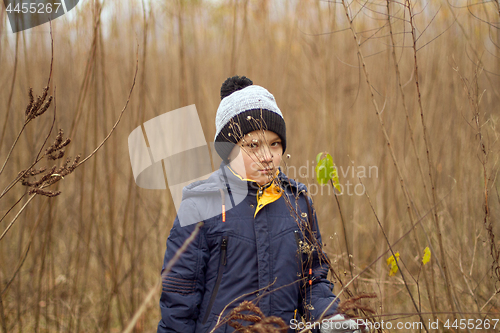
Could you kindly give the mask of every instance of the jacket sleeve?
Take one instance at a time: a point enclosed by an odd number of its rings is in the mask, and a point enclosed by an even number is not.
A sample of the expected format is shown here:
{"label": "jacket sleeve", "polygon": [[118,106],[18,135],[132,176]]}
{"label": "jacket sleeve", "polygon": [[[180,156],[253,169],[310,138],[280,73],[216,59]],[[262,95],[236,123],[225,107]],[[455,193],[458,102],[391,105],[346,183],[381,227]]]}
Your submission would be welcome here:
{"label": "jacket sleeve", "polygon": [[[322,249],[322,243],[317,218],[313,209],[313,233],[315,236],[316,242],[314,250],[311,254],[308,259],[310,261],[309,266],[312,274],[308,275],[304,288],[303,311],[309,315],[311,321],[316,321],[320,318],[322,313],[328,308],[323,318],[330,316],[336,313],[339,301],[333,293],[333,283],[327,279],[330,263],[326,254]],[[308,197],[306,200],[310,200]]]}
{"label": "jacket sleeve", "polygon": [[198,234],[173,266],[170,272],[166,273],[165,268],[170,261],[195,229],[196,224],[192,224],[185,226],[181,226],[179,222],[179,217],[177,216],[167,241],[167,246],[162,271],[162,290],[160,302],[161,316],[157,331],[159,333],[194,333],[195,329],[196,321],[199,315],[199,307],[201,303],[204,290],[206,264],[209,258],[209,254],[203,230],[205,229],[201,228]]}

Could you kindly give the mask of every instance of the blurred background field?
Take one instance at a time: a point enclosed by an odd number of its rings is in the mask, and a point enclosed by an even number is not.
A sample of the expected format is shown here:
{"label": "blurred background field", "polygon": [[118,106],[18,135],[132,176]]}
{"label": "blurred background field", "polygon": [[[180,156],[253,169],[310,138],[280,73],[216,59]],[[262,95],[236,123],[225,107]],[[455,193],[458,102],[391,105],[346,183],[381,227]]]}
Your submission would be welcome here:
{"label": "blurred background field", "polygon": [[[72,13],[53,21],[54,63],[49,94],[56,96],[57,115],[51,143],[60,127],[72,140],[65,156],[88,155],[108,134],[125,104],[132,84],[138,54],[138,75],[128,108],[114,133],[95,156],[55,186],[63,193],[55,198],[36,196],[0,242],[1,329],[5,332],[122,332],[159,278],[167,236],[176,213],[168,190],[143,190],[134,184],[127,143],[128,134],[143,122],[161,114],[191,104],[196,104],[207,142],[213,140],[220,85],[228,76],[245,75],[274,94],[287,122],[287,159],[283,169],[316,191],[314,198],[325,248],[344,283],[352,279],[338,206],[330,189],[317,187],[313,171],[316,155],[323,150],[332,154],[345,194],[338,196],[343,215],[354,276],[368,267],[349,287],[353,293],[376,293],[377,298],[369,303],[381,320],[418,321],[416,306],[426,321],[440,319],[440,331],[447,319],[492,319],[500,317],[500,270],[499,266],[500,236],[499,150],[500,88],[500,3],[495,1],[411,1],[411,16],[405,2],[353,1],[346,3],[358,40],[354,40],[342,1],[260,0],[81,1]],[[2,6],[0,20],[0,164],[4,161],[24,122],[29,87],[40,95],[50,73],[51,41],[48,24],[12,35]],[[0,178],[0,193],[35,158],[50,128],[55,105],[27,126]],[[0,199],[1,233],[28,199],[27,195],[9,212],[27,189],[19,184]],[[157,294],[134,326],[134,332],[153,332],[160,317]],[[420,224],[392,248],[400,254],[400,271],[392,277],[386,262],[388,246],[377,218],[392,245],[411,229],[411,220]],[[431,249],[431,260],[424,267],[421,262],[425,246]],[[375,101],[390,141],[388,146],[374,105]],[[363,66],[368,74],[374,97],[370,95]],[[415,72],[415,48],[419,76]],[[404,191],[397,170],[403,177]]]}

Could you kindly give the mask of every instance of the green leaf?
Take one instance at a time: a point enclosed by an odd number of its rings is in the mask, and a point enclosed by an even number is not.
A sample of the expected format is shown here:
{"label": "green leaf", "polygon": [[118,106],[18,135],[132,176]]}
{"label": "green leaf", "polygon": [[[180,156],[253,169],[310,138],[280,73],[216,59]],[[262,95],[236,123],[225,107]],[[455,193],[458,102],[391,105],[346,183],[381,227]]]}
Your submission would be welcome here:
{"label": "green leaf", "polygon": [[317,182],[322,185],[327,184],[331,179],[333,186],[337,189],[339,193],[342,193],[342,189],[339,182],[338,172],[331,155],[325,152],[322,152],[316,155],[316,167],[315,169]]}
{"label": "green leaf", "polygon": [[333,162],[331,155],[327,153],[319,153],[316,158],[317,164],[315,168],[317,182],[322,185],[328,184],[326,183],[336,175],[337,175],[337,183],[338,181],[338,177],[335,166]]}
{"label": "green leaf", "polygon": [[317,154],[316,159],[316,165],[318,165],[322,156],[322,155],[325,153],[321,152]]}

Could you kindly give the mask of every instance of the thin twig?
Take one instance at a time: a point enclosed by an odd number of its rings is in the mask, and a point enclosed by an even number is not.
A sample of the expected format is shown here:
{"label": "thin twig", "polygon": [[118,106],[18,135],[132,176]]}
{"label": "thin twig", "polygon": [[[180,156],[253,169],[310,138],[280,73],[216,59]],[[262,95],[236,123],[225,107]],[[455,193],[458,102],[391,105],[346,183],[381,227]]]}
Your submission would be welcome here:
{"label": "thin twig", "polygon": [[[393,33],[392,25],[391,21],[390,0],[387,0],[388,21],[389,21],[388,25],[389,27],[392,46],[392,55],[394,63],[396,73],[396,77],[402,99],[403,108],[404,108],[406,116],[406,123],[408,127],[413,150],[416,158],[418,168],[421,176],[424,192],[427,198],[429,206],[431,204],[431,200],[426,185],[423,171],[419,156],[417,150],[414,138],[414,133],[413,128],[410,121],[408,109],[406,103],[406,99],[401,80],[401,76],[397,59],[395,51],[395,43]],[[435,297],[433,303],[433,298],[431,297],[429,283],[425,268],[424,269],[424,280],[429,301],[432,311],[434,312],[436,311],[435,304]],[[421,249],[421,245],[419,244],[418,237],[415,235],[416,240],[419,250]],[[411,213],[412,212],[408,211],[410,218],[411,220]],[[436,320],[435,315],[432,319]],[[434,285],[434,279],[433,282]]]}
{"label": "thin twig", "polygon": [[[365,195],[369,203],[371,209],[382,232],[387,243],[392,256],[395,260],[394,261],[400,272],[404,283],[405,288],[407,289],[408,293],[413,300],[413,297],[403,271],[399,265],[399,264],[392,246],[391,245],[388,237],[382,225],[374,208],[370,198],[367,190],[365,190]],[[424,323],[423,318],[420,314],[420,318],[427,332],[427,329]],[[364,186],[361,180],[361,178],[358,178],[360,183]],[[402,258],[401,261],[403,262]],[[413,229],[414,230],[417,228]]]}
{"label": "thin twig", "polygon": [[422,102],[422,98],[420,88],[418,67],[417,54],[417,42],[416,29],[414,21],[414,15],[411,8],[412,4],[409,0],[406,0],[406,5],[408,10],[411,29],[411,33],[413,42],[414,68],[416,91],[417,89],[418,102],[421,118],[422,127],[428,165],[428,173],[430,182],[433,201],[434,213],[434,220],[437,233],[439,248],[440,248],[441,264],[444,272],[446,285],[446,291],[447,299],[452,311],[455,311],[455,304],[452,295],[453,286],[451,283],[448,270],[445,250],[443,245],[441,229],[437,214],[437,198],[435,186],[435,182],[432,175],[432,159],[430,149],[429,140],[425,123]]}
{"label": "thin twig", "polygon": [[[321,321],[326,313],[333,305],[337,299],[346,289],[352,282],[355,278],[356,279],[363,274],[369,269],[391,250],[389,248],[381,254],[373,261],[369,264],[352,279],[344,286],[341,289],[337,296],[322,313],[318,321]],[[417,227],[428,215],[432,213],[432,208],[424,214],[421,218],[417,220],[413,226],[392,244],[392,248],[396,245],[401,241]],[[451,189],[444,197],[440,199],[439,204],[446,198],[450,195],[453,189]],[[422,319],[421,314],[426,314],[421,312],[417,308],[417,312]],[[425,323],[424,326],[425,328]]]}
{"label": "thin twig", "polygon": [[[352,256],[350,251],[349,246],[345,224],[341,209],[340,204],[338,197],[335,193],[335,187],[332,179],[330,179],[330,183],[332,188],[339,212],[343,230],[343,234],[347,253],[348,259],[348,263],[351,276],[352,279],[354,275],[352,267],[351,258]],[[355,282],[354,287],[355,293],[357,293],[357,287]]]}
{"label": "thin twig", "polygon": [[[30,121],[34,119],[35,118],[28,118],[23,125],[23,126],[15,140],[0,171],[0,175],[1,175],[19,139],[24,130]],[[47,83],[47,90],[49,89],[51,80],[52,72],[54,57],[54,51],[53,46],[54,42],[52,32],[52,27],[50,22],[51,49],[51,56],[50,69],[48,78]],[[9,186],[7,190],[4,190],[0,196],[0,199],[15,183],[15,182]],[[17,63],[17,51],[16,52],[16,65]],[[2,140],[0,140],[0,148],[1,146]],[[17,46],[16,45],[16,50],[17,50]],[[14,80],[13,83],[14,85]],[[50,136],[50,131],[49,134]]]}
{"label": "thin twig", "polygon": [[[13,75],[10,91],[6,109],[6,113],[3,127],[1,136],[0,137],[0,148],[2,145],[5,134],[8,121],[8,116],[9,118],[11,104],[13,95],[14,87],[17,75],[18,54],[18,50],[20,34],[16,34],[15,58],[14,64]],[[0,25],[4,23],[0,22]]]}
{"label": "thin twig", "polygon": [[[350,24],[352,34],[356,43],[358,56],[361,62],[366,81],[370,91],[371,99],[373,105],[380,124],[388,147],[399,178],[400,185],[406,200],[407,209],[409,214],[412,227],[410,230],[414,230],[415,224],[411,210],[410,200],[409,200],[401,170],[400,169],[393,149],[381,115],[378,104],[374,96],[374,92],[365,63],[356,32],[353,25],[345,0],[342,0],[347,19]],[[418,313],[420,310],[410,290],[407,288],[409,295],[416,310]],[[428,332],[422,315],[420,316],[421,321],[427,333]],[[415,235],[418,245],[418,237]]]}
{"label": "thin twig", "polygon": [[0,241],[1,241],[12,226],[19,216],[24,210],[31,201],[37,194],[33,194],[23,206],[16,215],[8,226],[4,231],[0,237]]}
{"label": "thin twig", "polygon": [[138,70],[138,60],[139,62],[138,54],[139,46],[137,49],[136,67],[132,85],[129,92],[128,98],[117,120],[112,128],[108,134],[99,145],[95,148],[93,152],[88,155],[88,156],[78,163],[76,167],[80,166],[94,155],[95,155],[97,151],[101,148],[111,135],[112,134],[119,123],[129,103],[136,81],[137,74]]}

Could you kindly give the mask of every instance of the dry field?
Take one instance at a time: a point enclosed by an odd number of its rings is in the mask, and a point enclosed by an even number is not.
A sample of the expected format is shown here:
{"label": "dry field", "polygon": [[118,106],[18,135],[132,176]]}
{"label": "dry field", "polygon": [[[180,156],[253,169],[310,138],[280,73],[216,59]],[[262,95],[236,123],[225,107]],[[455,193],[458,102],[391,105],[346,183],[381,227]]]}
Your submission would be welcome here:
{"label": "dry field", "polygon": [[[287,122],[288,158],[282,168],[309,186],[313,193],[325,246],[335,270],[346,285],[353,294],[375,293],[378,297],[365,303],[376,311],[376,322],[424,322],[427,328],[398,331],[433,331],[427,323],[439,320],[439,331],[458,332],[457,328],[444,329],[447,320],[473,319],[475,323],[500,318],[500,182],[498,178],[500,145],[500,4],[498,0],[349,1],[289,0],[232,0],[120,1],[82,0],[73,12],[52,22],[53,64],[51,69],[51,35],[48,23],[14,35],[10,32],[3,4],[0,11],[0,251],[0,331],[6,332],[123,332],[129,324],[135,332],[153,332],[160,317],[158,280],[167,238],[175,213],[169,190],[144,190],[134,183],[126,139],[131,131],[150,118],[187,105],[196,104],[207,141],[213,140],[220,85],[229,75],[245,75],[274,94]],[[11,182],[54,142],[60,128],[71,141],[62,160],[41,160],[34,168],[58,166],[68,157],[72,158],[64,176],[49,176],[45,183],[59,180],[45,189],[62,194],[48,198],[30,176],[31,187]],[[317,153],[329,151],[338,167],[344,194],[337,197],[345,225],[345,237],[337,203],[330,188],[317,186],[313,170]],[[25,116],[31,86],[37,99],[50,78],[52,101],[45,113],[33,119]],[[126,104],[133,85],[132,95],[119,123],[103,146],[93,156],[72,170],[73,157],[81,153],[81,162],[107,137]],[[386,262],[392,251],[399,253],[399,271],[392,277]],[[423,266],[422,259],[426,246],[432,251],[430,261]],[[339,280],[334,291],[348,297]],[[499,331],[500,324],[493,330],[471,328],[470,332]]]}

